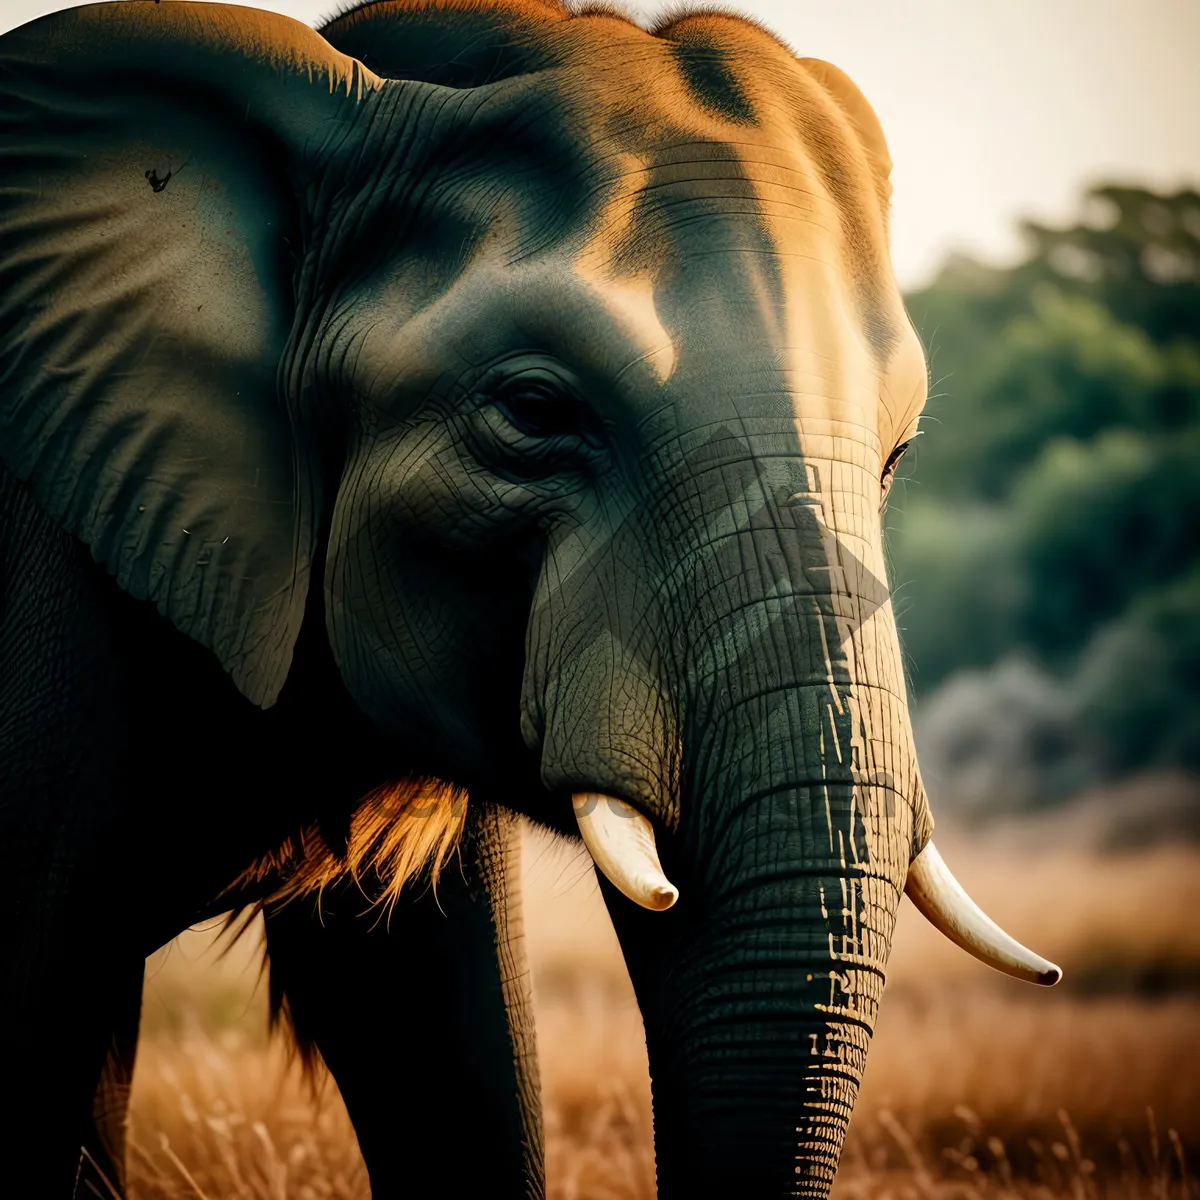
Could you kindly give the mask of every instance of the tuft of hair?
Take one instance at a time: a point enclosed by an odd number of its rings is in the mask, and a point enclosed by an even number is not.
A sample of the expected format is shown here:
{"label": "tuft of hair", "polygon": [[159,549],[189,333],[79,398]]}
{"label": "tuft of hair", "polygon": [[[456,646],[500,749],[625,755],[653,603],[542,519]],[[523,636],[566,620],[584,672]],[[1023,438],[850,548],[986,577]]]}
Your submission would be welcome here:
{"label": "tuft of hair", "polygon": [[[230,890],[260,890],[265,883],[270,889],[260,904],[266,911],[273,910],[308,895],[319,901],[326,888],[349,880],[355,884],[370,904],[390,911],[407,885],[425,877],[436,891],[438,879],[458,847],[465,824],[467,808],[467,793],[441,780],[421,778],[386,785],[366,795],[353,813],[345,853],[340,855],[330,848],[315,824],[302,829],[271,852],[259,858],[239,876]],[[371,892],[363,885],[370,880]]]}
{"label": "tuft of hair", "polygon": [[268,918],[260,974],[267,976],[270,1028],[284,1033],[312,1088],[319,1089],[323,1077],[314,1069],[321,1057],[303,1010],[290,1002],[295,954],[287,935],[287,917],[280,921],[281,909],[305,897],[313,899],[319,914],[322,893],[333,886],[348,883],[357,888],[366,901],[365,910],[378,907],[386,918],[406,887],[424,879],[436,891],[438,879],[458,850],[467,817],[467,793],[439,779],[417,778],[383,786],[365,796],[354,811],[344,854],[336,853],[324,839],[317,824],[309,825],[251,864],[225,892],[257,897],[239,904],[227,917],[225,952],[250,929],[259,912]]}

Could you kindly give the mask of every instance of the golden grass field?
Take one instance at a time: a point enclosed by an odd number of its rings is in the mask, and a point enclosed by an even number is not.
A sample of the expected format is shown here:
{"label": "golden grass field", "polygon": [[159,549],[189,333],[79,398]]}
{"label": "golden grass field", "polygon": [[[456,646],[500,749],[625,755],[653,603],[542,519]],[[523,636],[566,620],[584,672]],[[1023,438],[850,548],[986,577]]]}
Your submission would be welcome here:
{"label": "golden grass field", "polygon": [[[938,834],[943,852],[980,903],[1010,931],[1065,966],[1066,982],[1049,992],[997,976],[942,941],[904,902],[883,1010],[835,1191],[840,1200],[1109,1200],[1187,1200],[1198,1191],[1190,1173],[1200,1143],[1200,852],[1169,847],[1100,860],[1081,848],[1047,852],[989,837],[987,854]],[[248,941],[220,959],[210,933],[193,931],[148,964],[143,1034],[135,1080],[129,1163],[132,1196],[139,1200],[364,1200],[370,1194],[349,1121],[328,1078],[314,1090],[291,1063],[285,1045],[265,1033],[265,999]],[[526,845],[527,916],[546,1116],[548,1191],[553,1200],[638,1200],[655,1196],[649,1086],[639,1018],[614,938],[583,853],[530,835]]]}

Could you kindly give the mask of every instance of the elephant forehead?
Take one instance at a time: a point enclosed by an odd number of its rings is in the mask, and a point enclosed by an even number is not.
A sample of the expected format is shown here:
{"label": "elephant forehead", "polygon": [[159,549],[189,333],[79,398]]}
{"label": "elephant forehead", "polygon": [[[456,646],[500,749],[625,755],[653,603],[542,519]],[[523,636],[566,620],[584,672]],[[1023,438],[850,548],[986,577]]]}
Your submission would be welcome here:
{"label": "elephant forehead", "polygon": [[585,300],[575,302],[578,313],[602,312],[604,328],[619,332],[620,341],[611,357],[627,380],[649,377],[655,386],[632,390],[645,442],[668,448],[689,431],[708,432],[728,425],[791,420],[790,453],[863,467],[863,488],[875,490],[883,463],[895,445],[912,435],[927,393],[924,352],[913,330],[906,323],[887,362],[881,363],[866,338],[844,274],[833,264],[802,254],[749,253],[731,246],[681,252],[672,271],[612,274],[586,258],[576,264],[573,278]]}
{"label": "elephant forehead", "polygon": [[867,169],[848,170],[833,187],[795,125],[765,122],[735,141],[725,131],[677,128],[675,138],[637,128],[607,158],[614,166],[607,186],[596,191],[594,212],[573,266],[608,311],[639,330],[641,345],[652,348],[661,378],[695,401],[707,396],[711,408],[736,394],[746,415],[792,412],[797,419],[842,422],[871,442],[899,440],[924,403],[925,360],[892,276],[882,215]]}
{"label": "elephant forehead", "polygon": [[[367,242],[341,259],[387,265],[385,330],[418,318],[445,333],[450,312],[499,329],[517,312],[526,332],[572,319],[576,339],[612,370],[643,374],[691,409],[684,421],[704,422],[734,395],[741,415],[792,413],[797,421],[840,422],[885,456],[913,422],[923,398],[924,360],[891,274],[886,232],[886,180],[846,109],[815,76],[768,34],[732,17],[692,17],[652,34],[614,16],[550,20],[525,38],[527,69],[483,87],[441,90],[421,105],[416,155],[363,154],[383,174],[379,221],[348,221]],[[650,389],[642,397],[666,419],[674,403]],[[386,137],[414,132],[406,121],[374,121]],[[503,320],[483,319],[503,294]]]}
{"label": "elephant forehead", "polygon": [[836,97],[826,85],[825,63],[809,70],[770,35],[739,19],[709,15],[682,19],[653,37],[623,22],[571,22],[555,27],[561,65],[529,78],[572,132],[567,141],[588,149],[594,177],[608,184],[592,193],[599,208],[587,225],[596,250],[625,270],[635,265],[654,271],[690,247],[718,249],[727,244],[748,253],[819,260],[840,275],[869,347],[883,363],[899,342],[904,323],[888,255],[886,151],[863,136],[863,122],[852,116],[843,93]]}

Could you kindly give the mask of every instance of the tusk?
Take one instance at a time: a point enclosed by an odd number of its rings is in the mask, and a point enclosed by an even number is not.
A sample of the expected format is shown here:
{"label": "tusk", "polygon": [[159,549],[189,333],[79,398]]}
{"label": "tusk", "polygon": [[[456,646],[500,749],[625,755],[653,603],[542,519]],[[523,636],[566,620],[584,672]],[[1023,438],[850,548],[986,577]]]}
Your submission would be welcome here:
{"label": "tusk", "polygon": [[601,793],[577,793],[571,798],[582,838],[596,866],[614,887],[629,899],[648,909],[660,911],[671,907],[678,898],[678,891],[663,874],[656,847],[653,829],[646,817],[624,801]]}
{"label": "tusk", "polygon": [[910,865],[905,891],[919,911],[946,937],[986,964],[1015,978],[1047,986],[1055,984],[1063,977],[1058,966],[1040,957],[1010,937],[975,904],[952,874],[931,841]]}

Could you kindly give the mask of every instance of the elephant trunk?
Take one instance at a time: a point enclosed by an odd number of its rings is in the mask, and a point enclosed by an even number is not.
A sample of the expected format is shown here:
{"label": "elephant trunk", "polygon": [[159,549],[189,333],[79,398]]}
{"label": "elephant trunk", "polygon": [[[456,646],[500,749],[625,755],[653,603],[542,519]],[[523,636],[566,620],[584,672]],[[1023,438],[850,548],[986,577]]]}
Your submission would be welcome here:
{"label": "elephant trunk", "polygon": [[829,1193],[875,1026],[894,923],[911,862],[931,837],[932,825],[916,762],[891,614],[884,595],[863,600],[866,584],[838,592],[822,590],[823,575],[803,562],[833,561],[835,553],[808,532],[803,515],[790,525],[754,528],[741,539],[743,553],[768,562],[774,579],[812,580],[806,586],[748,588],[733,599],[710,589],[703,636],[693,636],[677,662],[684,697],[678,823],[659,840],[664,874],[679,890],[679,901],[665,913],[636,908],[605,891],[644,1017],[653,1087],[660,1196],[826,1197]]}
{"label": "elephant trunk", "polygon": [[870,863],[843,862],[838,854],[802,854],[781,829],[786,816],[823,803],[809,786],[798,786],[754,805],[729,833],[747,849],[743,871],[722,890],[696,897],[686,888],[675,911],[659,914],[615,902],[611,906],[645,1021],[654,1097],[659,1196],[826,1197],[830,1188],[861,1077],[883,987],[885,961],[899,898],[898,885]]}
{"label": "elephant trunk", "polygon": [[[825,1197],[830,1189],[875,1024],[895,918],[915,858],[922,862],[914,887],[927,915],[973,952],[992,956],[998,930],[969,910],[926,850],[933,826],[915,757],[900,655],[876,528],[865,522],[849,489],[818,490],[822,470],[836,480],[836,463],[802,470],[779,450],[795,438],[794,429],[750,447],[725,432],[696,448],[655,526],[633,523],[621,543],[552,576],[591,590],[593,619],[568,643],[555,643],[546,683],[532,671],[537,716],[544,715],[543,776],[548,786],[572,790],[581,834],[595,860],[645,1023],[654,1095],[659,1196]],[[546,634],[567,627],[553,620],[568,585],[559,581],[537,609]],[[651,587],[621,569],[645,561],[647,544],[664,564]],[[1011,965],[1049,979],[1051,964],[1027,962],[1014,942],[1006,948]]]}

